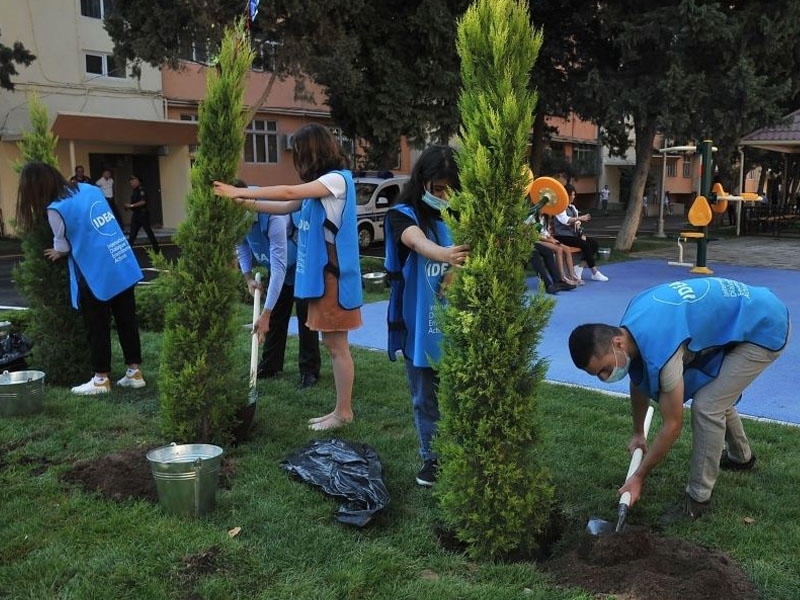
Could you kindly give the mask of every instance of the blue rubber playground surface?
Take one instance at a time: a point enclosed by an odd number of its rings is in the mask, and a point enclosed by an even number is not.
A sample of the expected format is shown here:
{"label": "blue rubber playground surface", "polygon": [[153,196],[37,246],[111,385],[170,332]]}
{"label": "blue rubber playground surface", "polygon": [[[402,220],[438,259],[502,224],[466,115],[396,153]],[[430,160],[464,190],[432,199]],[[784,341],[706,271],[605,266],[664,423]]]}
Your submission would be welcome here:
{"label": "blue rubber playground surface", "polygon": [[[568,336],[575,326],[588,322],[618,323],[630,299],[641,290],[657,284],[695,277],[686,268],[670,266],[664,260],[642,259],[623,262],[603,264],[601,271],[610,278],[608,282],[586,281],[586,285],[572,291],[559,293],[555,298],[556,304],[538,350],[539,355],[549,361],[547,380],[609,392],[628,393],[628,378],[615,384],[606,384],[573,367],[567,345]],[[737,408],[742,415],[800,425],[800,395],[796,392],[800,380],[797,371],[800,360],[800,345],[793,335],[781,356],[746,389]],[[739,266],[710,262],[708,266],[714,271],[713,276],[735,279],[748,284],[770,288],[789,308],[793,334],[800,330],[800,271]],[[362,309],[364,327],[350,333],[349,340],[352,345],[386,351],[386,319],[387,301],[364,305]],[[293,319],[290,331],[296,335],[296,324]],[[530,279],[529,286],[536,286],[538,280]]]}

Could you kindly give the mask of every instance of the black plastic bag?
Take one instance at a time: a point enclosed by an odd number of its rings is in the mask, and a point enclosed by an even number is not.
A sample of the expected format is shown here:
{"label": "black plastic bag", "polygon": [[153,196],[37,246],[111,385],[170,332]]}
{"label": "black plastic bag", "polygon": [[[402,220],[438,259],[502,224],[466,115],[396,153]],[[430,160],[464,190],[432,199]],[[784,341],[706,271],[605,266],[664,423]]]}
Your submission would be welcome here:
{"label": "black plastic bag", "polygon": [[27,363],[24,359],[31,353],[32,344],[26,337],[21,334],[13,333],[6,333],[0,340],[0,369],[5,369],[10,371],[23,370],[27,368]]}
{"label": "black plastic bag", "polygon": [[336,520],[344,524],[361,527],[370,522],[374,515],[389,503],[389,494],[382,479],[382,465],[376,452],[370,445],[352,443],[337,439],[313,440],[305,447],[292,453],[279,464],[283,469],[305,482],[320,488],[325,494],[346,500],[339,507],[335,516]]}

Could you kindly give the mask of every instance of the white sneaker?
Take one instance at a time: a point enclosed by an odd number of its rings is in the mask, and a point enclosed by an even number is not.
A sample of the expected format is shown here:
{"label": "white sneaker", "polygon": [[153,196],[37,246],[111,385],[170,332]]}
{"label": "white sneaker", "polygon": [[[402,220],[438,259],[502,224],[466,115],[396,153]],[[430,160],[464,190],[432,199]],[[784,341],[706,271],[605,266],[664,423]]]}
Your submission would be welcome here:
{"label": "white sneaker", "polygon": [[146,383],[140,369],[134,369],[128,368],[124,377],[120,379],[117,383],[118,386],[136,388],[136,389],[145,387]]}
{"label": "white sneaker", "polygon": [[609,280],[609,278],[604,275],[598,270],[591,275],[591,280],[596,281],[605,282]]}
{"label": "white sneaker", "polygon": [[574,270],[575,276],[577,280],[581,280],[582,278],[582,273],[584,268],[578,265],[574,266]]}
{"label": "white sneaker", "polygon": [[70,388],[72,393],[80,395],[95,395],[107,393],[110,391],[110,383],[109,379],[105,377],[103,378],[92,377],[87,383]]}

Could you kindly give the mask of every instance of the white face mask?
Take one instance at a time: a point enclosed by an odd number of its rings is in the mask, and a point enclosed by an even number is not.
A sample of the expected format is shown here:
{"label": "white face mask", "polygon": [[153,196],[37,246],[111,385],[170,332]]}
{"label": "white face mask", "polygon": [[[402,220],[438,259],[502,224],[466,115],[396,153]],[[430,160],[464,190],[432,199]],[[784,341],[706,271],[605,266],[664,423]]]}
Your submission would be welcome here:
{"label": "white face mask", "polygon": [[631,361],[631,358],[623,350],[622,352],[625,359],[624,364],[621,366],[617,365],[617,350],[612,346],[612,351],[614,352],[615,360],[615,367],[605,381],[607,383],[613,383],[622,380],[628,373]]}

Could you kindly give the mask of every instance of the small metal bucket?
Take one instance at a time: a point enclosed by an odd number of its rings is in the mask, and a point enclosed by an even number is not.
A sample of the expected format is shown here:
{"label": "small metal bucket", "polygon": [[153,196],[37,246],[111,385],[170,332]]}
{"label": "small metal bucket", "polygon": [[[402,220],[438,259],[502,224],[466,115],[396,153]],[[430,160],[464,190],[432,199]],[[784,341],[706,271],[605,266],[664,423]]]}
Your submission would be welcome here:
{"label": "small metal bucket", "polygon": [[12,372],[6,370],[0,376],[0,416],[10,416],[27,415],[41,412],[44,392],[44,383],[45,373],[37,370],[27,370]]}
{"label": "small metal bucket", "polygon": [[608,260],[610,257],[612,252],[611,248],[607,248],[603,247],[605,248],[599,248],[598,251],[599,257],[603,260]]}
{"label": "small metal bucket", "polygon": [[362,280],[366,291],[379,292],[385,289],[385,280],[386,274],[383,272],[372,272],[370,273],[366,273],[362,275]]}
{"label": "small metal bucket", "polygon": [[147,456],[155,480],[160,504],[166,513],[177,515],[201,516],[211,512],[215,508],[220,466],[223,449],[212,444],[191,444],[177,445],[174,443],[148,451]]}

